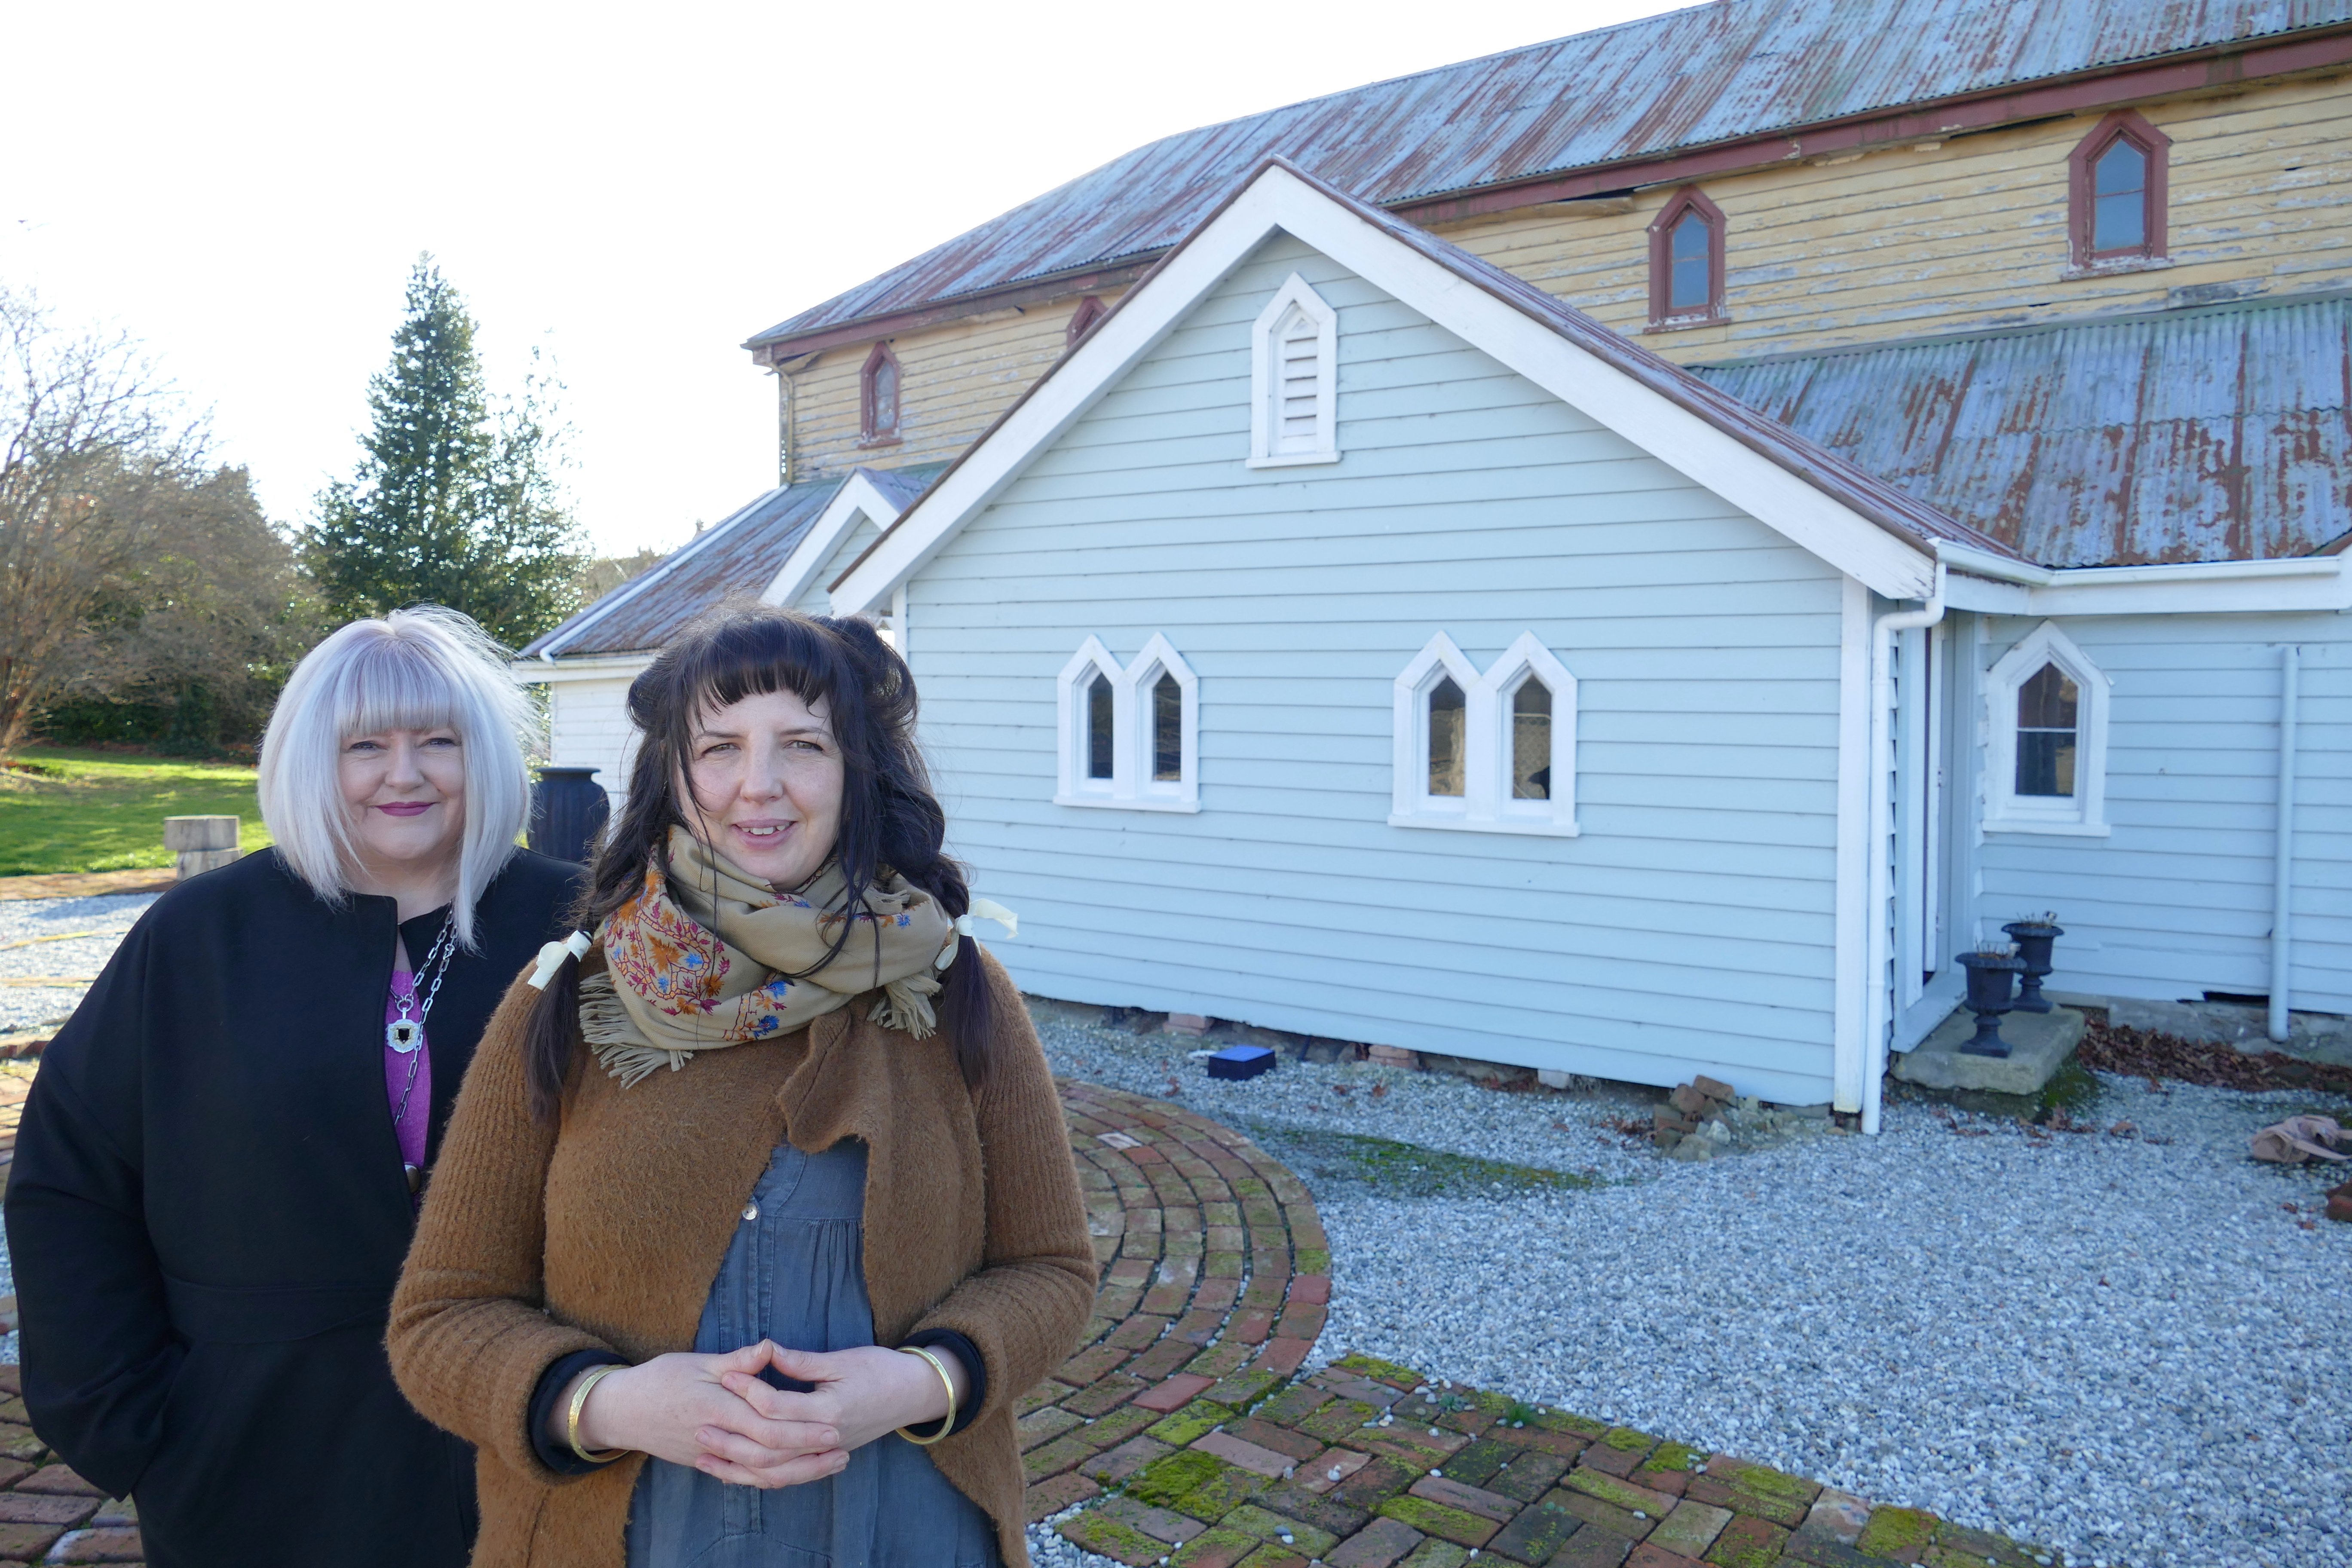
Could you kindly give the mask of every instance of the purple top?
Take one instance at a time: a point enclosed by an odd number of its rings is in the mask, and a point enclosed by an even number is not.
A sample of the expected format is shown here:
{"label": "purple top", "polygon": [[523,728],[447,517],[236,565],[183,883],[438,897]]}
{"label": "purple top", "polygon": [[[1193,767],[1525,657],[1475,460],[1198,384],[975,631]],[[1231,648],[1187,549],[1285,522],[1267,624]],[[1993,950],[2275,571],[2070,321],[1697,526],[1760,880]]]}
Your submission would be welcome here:
{"label": "purple top", "polygon": [[[383,1049],[385,1081],[390,1113],[396,1118],[395,1129],[404,1164],[419,1167],[424,1164],[432,1097],[432,1068],[428,1045],[421,1034],[416,1051],[406,1055],[393,1049],[388,1037]],[[385,1009],[386,1028],[402,1016],[400,1003],[409,999],[408,1016],[415,1016],[415,975],[407,970],[394,970]],[[404,1097],[408,1107],[405,1116],[401,1115]],[[413,1066],[415,1074],[413,1083],[409,1076]]]}

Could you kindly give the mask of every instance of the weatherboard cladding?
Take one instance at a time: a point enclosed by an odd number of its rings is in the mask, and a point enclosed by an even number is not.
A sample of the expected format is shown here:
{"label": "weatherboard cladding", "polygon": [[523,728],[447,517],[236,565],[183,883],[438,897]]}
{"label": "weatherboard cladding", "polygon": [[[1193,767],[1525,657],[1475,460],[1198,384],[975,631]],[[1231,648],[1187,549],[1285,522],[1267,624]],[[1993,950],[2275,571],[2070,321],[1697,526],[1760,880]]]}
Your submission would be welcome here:
{"label": "weatherboard cladding", "polygon": [[1387,204],[1676,151],[2352,21],[2352,0],[1769,0],[1721,1],[1433,69],[1164,138],[1117,159],[754,337],[753,346],[1020,281],[1151,254],[1190,232],[1225,190],[1269,154],[1277,154],[1365,200]]}
{"label": "weatherboard cladding", "polygon": [[2307,555],[2352,531],[2352,297],[2210,308],[1706,367],[1698,373],[1717,387],[1937,510],[1975,524],[2029,559],[2056,568]]}

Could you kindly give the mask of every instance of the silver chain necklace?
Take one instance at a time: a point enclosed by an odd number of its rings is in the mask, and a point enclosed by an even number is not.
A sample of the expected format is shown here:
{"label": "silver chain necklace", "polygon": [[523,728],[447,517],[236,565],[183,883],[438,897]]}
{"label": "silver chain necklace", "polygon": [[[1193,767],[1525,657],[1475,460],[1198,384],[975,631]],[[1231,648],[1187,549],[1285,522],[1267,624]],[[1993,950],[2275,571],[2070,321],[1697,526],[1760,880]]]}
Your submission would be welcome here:
{"label": "silver chain necklace", "polygon": [[[400,1104],[393,1118],[395,1128],[403,1123],[418,1074],[420,1059],[416,1053],[424,1043],[425,1022],[455,952],[454,915],[446,918],[422,967],[413,975],[410,994],[397,998],[399,1016],[386,1025],[387,1047],[411,1058]],[[416,995],[416,981],[427,969],[432,971],[431,984],[419,1004]]]}

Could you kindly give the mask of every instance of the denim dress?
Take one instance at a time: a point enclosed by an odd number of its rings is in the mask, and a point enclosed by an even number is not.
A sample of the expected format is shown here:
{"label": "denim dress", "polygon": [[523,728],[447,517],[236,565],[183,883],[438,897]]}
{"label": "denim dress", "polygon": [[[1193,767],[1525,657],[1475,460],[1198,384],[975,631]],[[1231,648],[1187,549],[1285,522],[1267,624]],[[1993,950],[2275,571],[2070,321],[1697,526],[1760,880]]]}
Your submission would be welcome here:
{"label": "denim dress", "polygon": [[[635,1489],[627,1535],[629,1568],[997,1568],[996,1535],[985,1513],[941,1476],[925,1449],[892,1433],[855,1450],[843,1472],[822,1481],[772,1490],[725,1484],[693,1468],[649,1458]],[[852,1139],[813,1157],[782,1143],[754,1190],[700,1317],[695,1350],[721,1354],[767,1338],[786,1348],[829,1352],[874,1343],[873,1321],[861,1268],[866,1147]]]}

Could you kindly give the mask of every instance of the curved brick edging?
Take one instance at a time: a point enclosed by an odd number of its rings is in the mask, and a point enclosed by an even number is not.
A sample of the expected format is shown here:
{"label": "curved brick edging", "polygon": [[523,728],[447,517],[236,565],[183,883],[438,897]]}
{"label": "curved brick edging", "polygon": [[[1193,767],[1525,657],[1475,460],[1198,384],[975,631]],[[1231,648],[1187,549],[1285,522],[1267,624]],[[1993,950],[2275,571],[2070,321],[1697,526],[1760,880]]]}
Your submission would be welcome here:
{"label": "curved brick edging", "polygon": [[1290,1172],[1244,1135],[1181,1107],[1086,1082],[1058,1080],[1103,1280],[1083,1348],[1020,1404],[1032,1520],[1082,1502],[1169,1448],[1143,1433],[1196,1401],[1211,1408],[1244,1405],[1297,1371],[1324,1327],[1329,1291],[1328,1244],[1307,1189]]}

